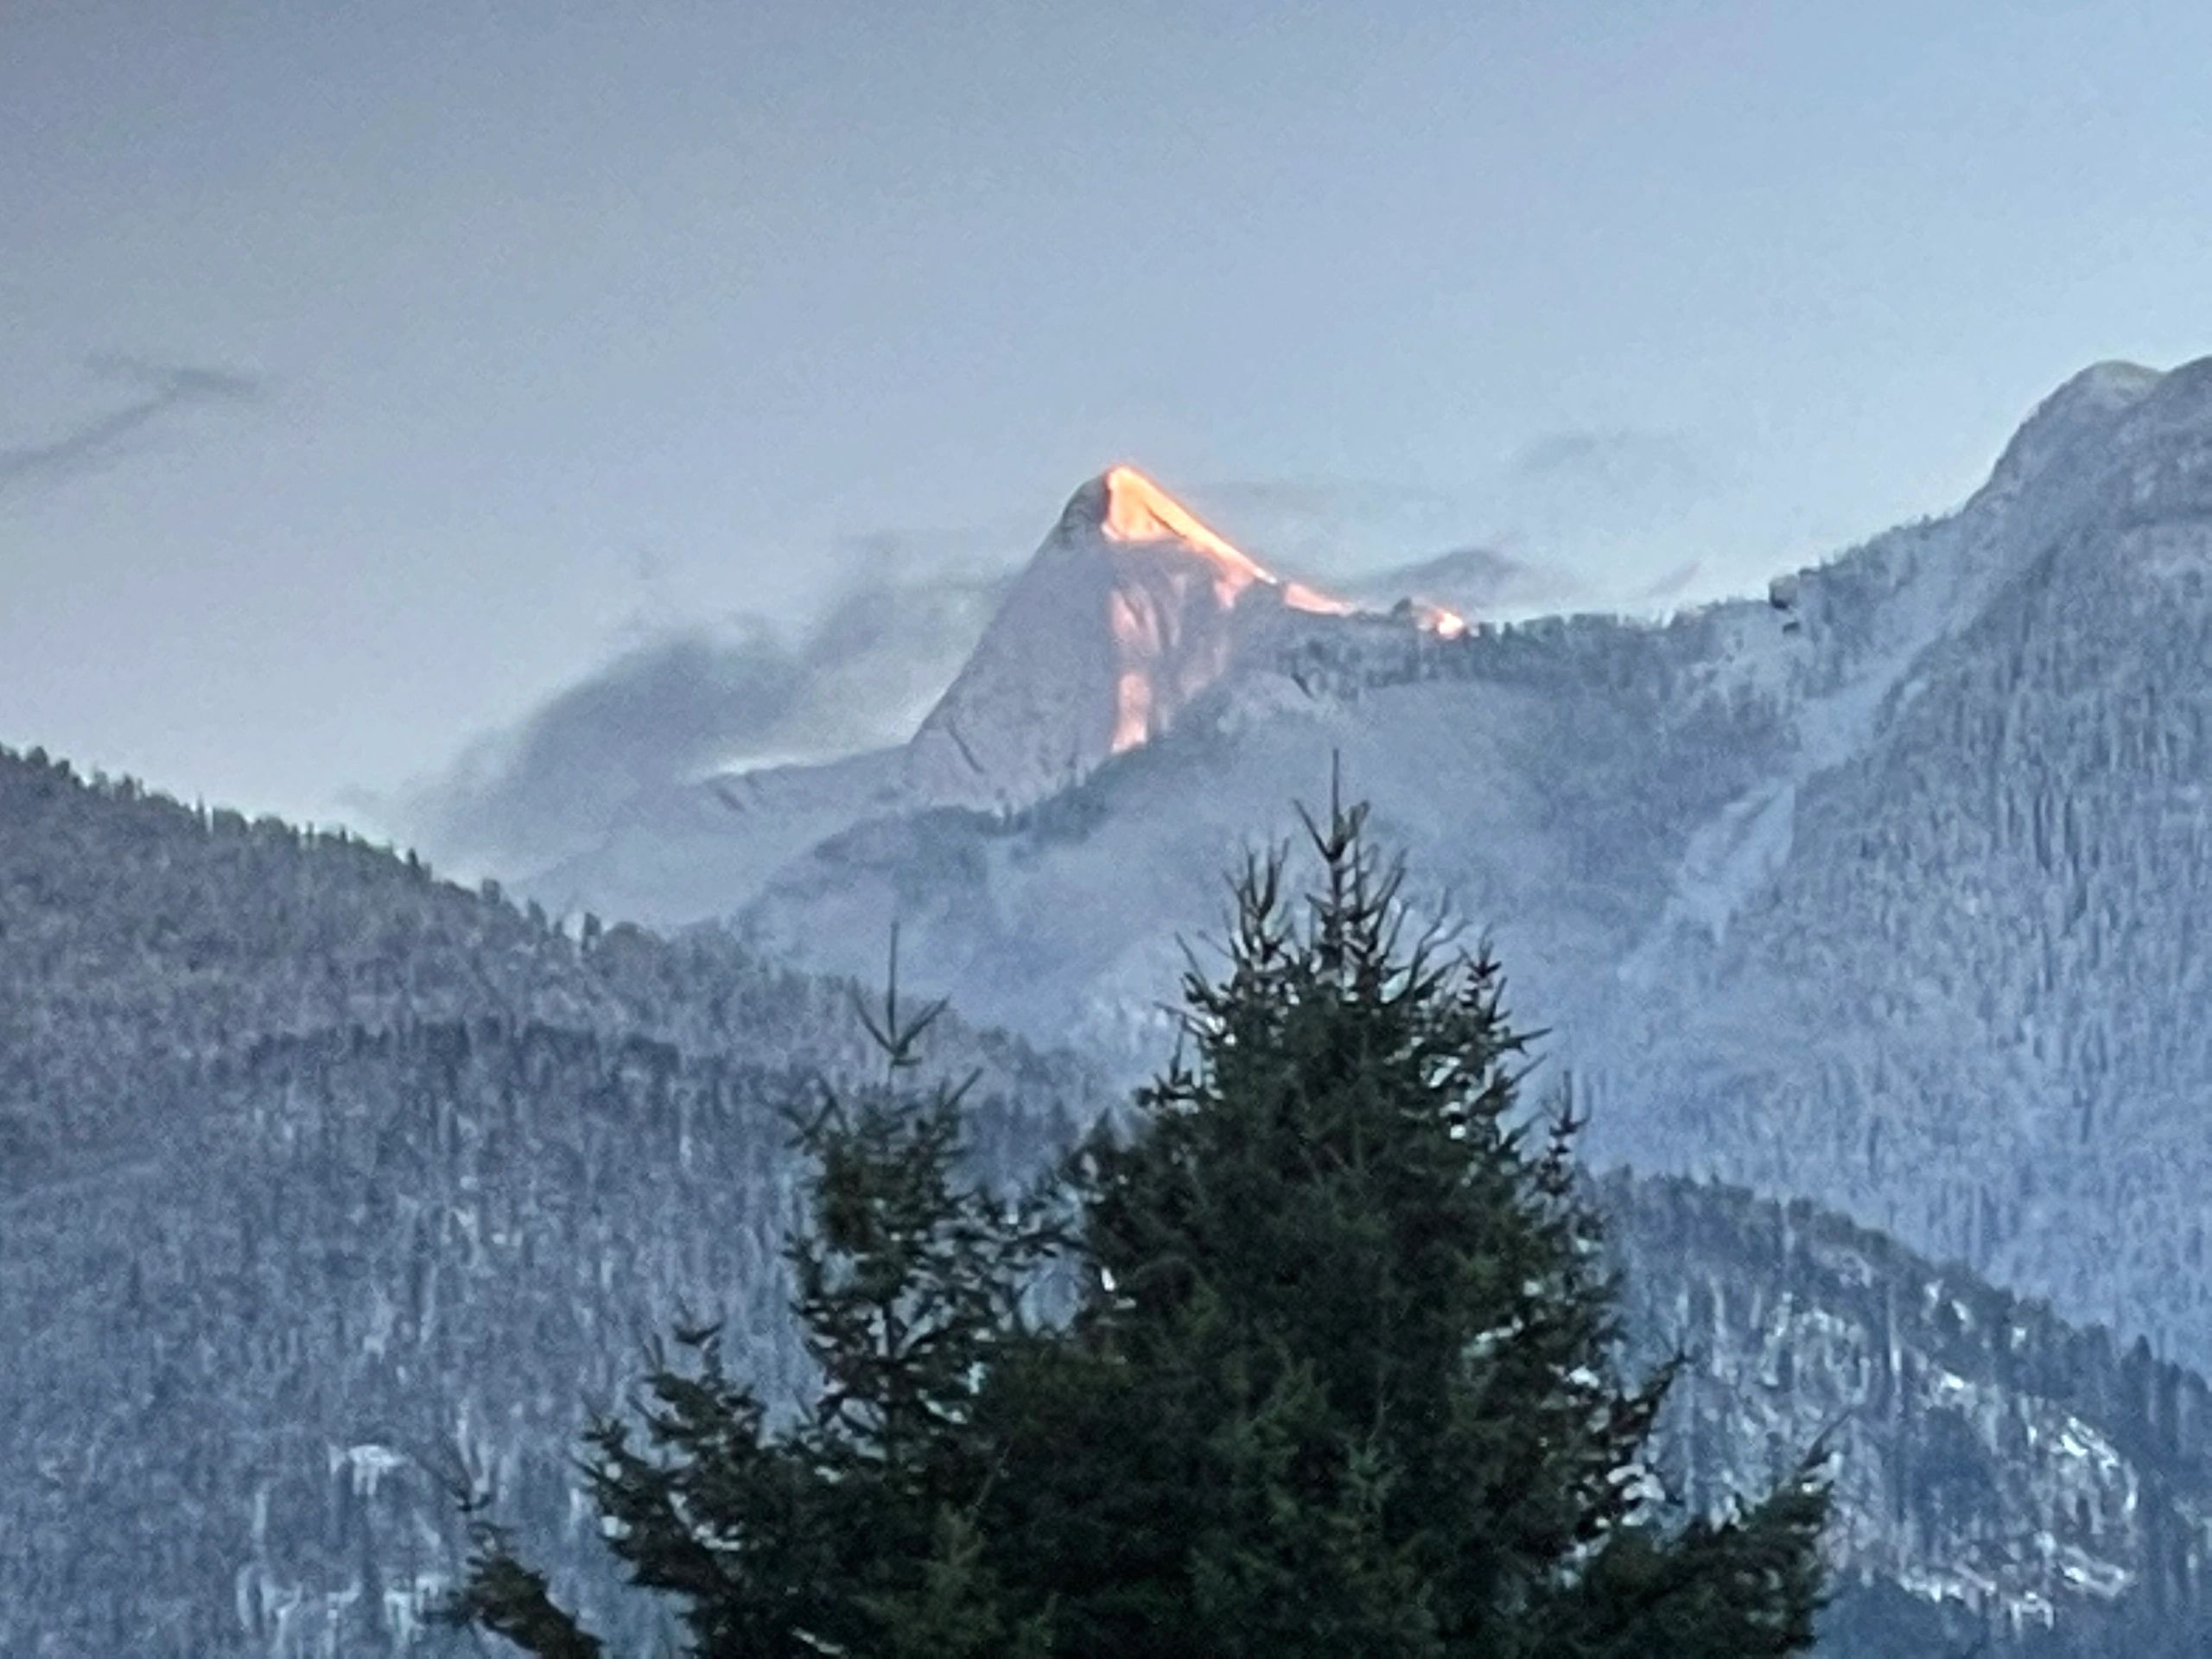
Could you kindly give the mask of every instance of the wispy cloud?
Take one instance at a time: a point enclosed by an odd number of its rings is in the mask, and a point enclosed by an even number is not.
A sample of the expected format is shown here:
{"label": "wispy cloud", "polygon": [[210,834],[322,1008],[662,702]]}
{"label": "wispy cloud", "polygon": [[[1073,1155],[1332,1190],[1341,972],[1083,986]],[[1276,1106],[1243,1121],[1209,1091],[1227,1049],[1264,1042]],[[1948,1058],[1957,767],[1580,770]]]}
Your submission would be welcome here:
{"label": "wispy cloud", "polygon": [[1386,517],[1452,507],[1455,499],[1446,493],[1418,486],[1377,480],[1312,478],[1244,479],[1218,481],[1201,486],[1205,498],[1225,509],[1299,513],[1315,518]]}
{"label": "wispy cloud", "polygon": [[1530,562],[1570,576],[1589,602],[1640,610],[1662,606],[1700,587],[1700,565],[1726,526],[1732,499],[1729,484],[1694,440],[1662,429],[1593,427],[1558,429],[1537,435],[1509,457],[1495,480],[1488,541]]}
{"label": "wispy cloud", "polygon": [[1194,505],[1218,509],[1223,531],[1262,559],[1371,603],[1415,585],[1425,597],[1482,615],[1581,607],[1652,608],[1696,588],[1702,578],[1694,562],[1702,557],[1728,503],[1727,486],[1693,438],[1664,429],[1591,425],[1541,431],[1499,460],[1471,463],[1465,481],[1451,491],[1374,480],[1249,480],[1195,487]]}
{"label": "wispy cloud", "polygon": [[1693,590],[1704,575],[1703,561],[1691,559],[1666,571],[1633,595],[1636,603],[1643,607],[1657,606],[1682,597]]}
{"label": "wispy cloud", "polygon": [[1364,575],[1346,588],[1347,596],[1383,608],[1403,598],[1440,605],[1470,619],[1502,620],[1571,608],[1592,600],[1592,594],[1561,572],[1541,569],[1492,548],[1471,545]]}
{"label": "wispy cloud", "polygon": [[652,627],[610,661],[556,692],[512,727],[476,741],[444,770],[371,811],[449,863],[512,872],[539,868],[602,837],[632,802],[690,784],[718,770],[772,760],[825,757],[902,741],[966,658],[1002,595],[1006,577],[995,574],[918,575],[901,572],[887,540],[811,622],[793,627],[754,617]]}
{"label": "wispy cloud", "polygon": [[[885,531],[855,535],[823,550],[834,591],[817,613],[804,623],[680,615],[650,551],[637,556],[641,607],[620,631],[620,649],[506,728],[486,734],[395,799],[362,803],[365,813],[454,866],[527,874],[601,841],[634,804],[727,768],[838,755],[903,741],[967,658],[1013,580],[1012,550],[1035,526]],[[1643,521],[1637,502],[1695,497],[1700,474],[1689,448],[1655,434],[1559,432],[1534,442],[1471,494],[1502,514],[1549,500],[1556,510],[1508,543],[1468,537],[1468,502],[1435,492],[1374,483],[1249,480],[1188,486],[1185,499],[1251,551],[1378,605],[1413,593],[1488,615],[1583,604],[1659,602],[1695,579],[1695,566],[1627,561],[1592,574],[1554,556],[1563,547],[1581,550],[1593,520]]]}
{"label": "wispy cloud", "polygon": [[138,439],[172,417],[197,406],[257,404],[265,397],[269,385],[264,377],[238,370],[163,362],[134,355],[110,353],[87,359],[86,367],[101,378],[129,385],[135,391],[105,410],[33,442],[0,448],[0,490],[25,486],[94,470],[127,454]]}

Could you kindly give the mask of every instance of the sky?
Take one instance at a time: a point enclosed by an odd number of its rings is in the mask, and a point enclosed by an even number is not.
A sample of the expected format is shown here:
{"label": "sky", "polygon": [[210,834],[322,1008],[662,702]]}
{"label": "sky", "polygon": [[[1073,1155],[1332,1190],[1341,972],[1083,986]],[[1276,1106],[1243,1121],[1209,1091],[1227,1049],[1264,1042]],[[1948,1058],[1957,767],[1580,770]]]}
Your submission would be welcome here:
{"label": "sky", "polygon": [[2188,0],[2131,5],[1848,3],[1078,3],[741,0],[724,4],[9,0],[0,16],[0,736],[211,802],[435,839],[456,787],[545,742],[635,782],[734,752],[873,741],[896,726],[1079,482],[1115,461],[1138,464],[1258,556],[1321,576],[1491,545],[1621,604],[1736,592],[1967,494],[2032,404],[2081,366],[2117,356],[2166,366],[2212,351],[2212,10]]}

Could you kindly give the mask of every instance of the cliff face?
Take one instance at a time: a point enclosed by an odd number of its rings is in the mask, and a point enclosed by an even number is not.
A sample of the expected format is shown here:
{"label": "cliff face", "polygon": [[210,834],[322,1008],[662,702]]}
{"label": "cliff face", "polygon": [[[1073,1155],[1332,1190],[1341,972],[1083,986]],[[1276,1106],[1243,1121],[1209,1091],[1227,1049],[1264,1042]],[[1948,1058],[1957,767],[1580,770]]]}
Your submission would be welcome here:
{"label": "cliff face", "polygon": [[1085,777],[1109,757],[1137,748],[1170,730],[1183,710],[1223,678],[1281,614],[1345,615],[1353,607],[1267,572],[1134,468],[1117,466],[1078,489],[957,677],[915,734],[906,762],[916,799],[930,804],[1024,808]]}

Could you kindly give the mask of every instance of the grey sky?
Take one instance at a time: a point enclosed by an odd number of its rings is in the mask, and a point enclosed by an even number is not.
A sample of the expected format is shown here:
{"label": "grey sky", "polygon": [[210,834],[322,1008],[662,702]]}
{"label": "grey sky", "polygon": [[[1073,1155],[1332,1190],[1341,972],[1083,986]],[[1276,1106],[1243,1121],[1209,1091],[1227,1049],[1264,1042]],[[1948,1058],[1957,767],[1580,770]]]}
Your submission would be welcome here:
{"label": "grey sky", "polygon": [[1365,565],[1485,540],[1638,588],[1697,559],[1700,593],[1751,580],[1962,494],[2034,399],[2089,360],[2126,355],[2163,365],[2212,349],[2212,9],[2197,4],[1552,4],[537,3],[22,0],[0,8],[0,738],[48,747],[187,792],[327,821],[359,791],[392,792],[643,641],[751,611],[791,619],[897,569],[999,565],[1027,551],[1077,482],[1114,459],[1135,461],[1264,555]]}

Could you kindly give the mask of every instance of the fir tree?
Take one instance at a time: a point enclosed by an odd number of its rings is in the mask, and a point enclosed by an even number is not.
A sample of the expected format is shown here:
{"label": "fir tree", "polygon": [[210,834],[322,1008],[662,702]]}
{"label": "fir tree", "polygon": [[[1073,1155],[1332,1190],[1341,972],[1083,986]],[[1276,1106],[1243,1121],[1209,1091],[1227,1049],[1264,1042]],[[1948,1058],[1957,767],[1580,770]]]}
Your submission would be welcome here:
{"label": "fir tree", "polygon": [[[1621,1381],[1613,1276],[1573,1160],[1573,1119],[1531,1115],[1519,1096],[1529,1039],[1507,1020],[1497,963],[1457,951],[1438,929],[1409,935],[1400,870],[1381,864],[1364,836],[1364,810],[1335,803],[1310,830],[1321,880],[1302,902],[1289,894],[1282,856],[1254,861],[1241,878],[1225,973],[1186,975],[1187,1049],[1140,1097],[1131,1122],[1093,1135],[1065,1170],[1064,1224],[1039,1200],[1015,1205],[960,1179],[960,1091],[906,1092],[924,1017],[902,1024],[893,995],[874,1032],[890,1061],[880,1090],[812,1116],[800,1136],[814,1163],[811,1226],[791,1244],[796,1304],[822,1382],[811,1413],[780,1427],[725,1370],[712,1332],[684,1332],[694,1362],[653,1363],[640,1416],[594,1423],[584,1466],[633,1582],[677,1598],[698,1659],[840,1654],[853,1659],[1293,1659],[1355,1654],[1419,1659],[1761,1659],[1810,1646],[1826,1494],[1809,1465],[1727,1516],[1672,1516],[1641,1458],[1673,1373]],[[486,1530],[454,1614],[539,1655],[584,1659],[601,1651],[495,1532]],[[1058,1255],[1083,1283],[1066,1319],[1025,1320],[1039,1273]]]}
{"label": "fir tree", "polygon": [[1573,1120],[1532,1121],[1518,1098],[1528,1042],[1505,1019],[1497,963],[1453,951],[1439,929],[1408,938],[1400,869],[1381,864],[1364,836],[1364,810],[1333,804],[1327,822],[1308,825],[1322,880],[1304,905],[1287,896],[1281,857],[1253,862],[1240,882],[1225,975],[1185,976],[1189,1058],[1144,1091],[1132,1132],[1096,1137],[1076,1169],[1091,1285],[1068,1335],[1030,1345],[985,1402],[1008,1463],[987,1523],[1002,1576],[1051,1611],[1058,1654],[1481,1656],[1487,1659],[1783,1655],[1810,1645],[1826,1494],[1809,1465],[1736,1515],[1669,1527],[1639,1459],[1673,1371],[1629,1385],[1616,1379],[1615,1286],[1572,1159]]}
{"label": "fir tree", "polygon": [[[908,1659],[1030,1653],[1033,1632],[1001,1619],[970,1516],[993,1475],[990,1454],[971,1432],[974,1401],[1000,1351],[1025,1333],[1022,1297],[1060,1235],[1041,1201],[1010,1202],[959,1174],[962,1105],[969,1084],[915,1094],[908,1084],[920,1038],[944,1007],[936,1002],[908,1019],[899,1007],[894,938],[892,980],[880,1019],[861,1015],[886,1060],[881,1084],[852,1099],[832,1095],[796,1121],[798,1149],[812,1162],[811,1224],[790,1240],[795,1313],[820,1376],[819,1393],[801,1421],[780,1426],[724,1363],[717,1327],[679,1329],[680,1359],[656,1346],[634,1418],[603,1414],[588,1427],[581,1469],[632,1584],[677,1599],[695,1655],[794,1659],[834,1654]],[[522,1565],[505,1532],[485,1524],[449,1619],[498,1634],[543,1659],[595,1659],[603,1645],[554,1602],[544,1579]]]}

